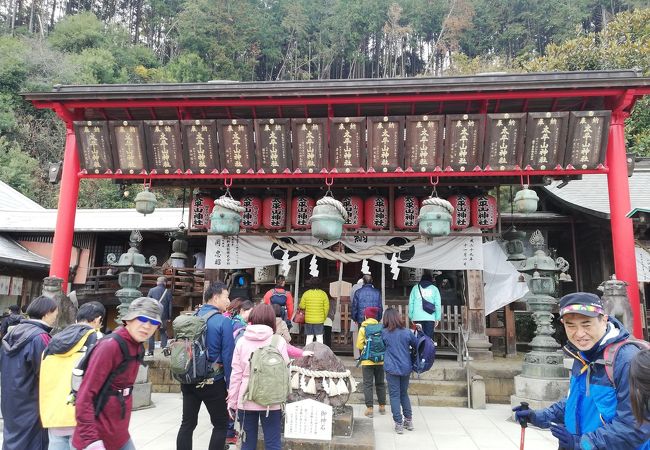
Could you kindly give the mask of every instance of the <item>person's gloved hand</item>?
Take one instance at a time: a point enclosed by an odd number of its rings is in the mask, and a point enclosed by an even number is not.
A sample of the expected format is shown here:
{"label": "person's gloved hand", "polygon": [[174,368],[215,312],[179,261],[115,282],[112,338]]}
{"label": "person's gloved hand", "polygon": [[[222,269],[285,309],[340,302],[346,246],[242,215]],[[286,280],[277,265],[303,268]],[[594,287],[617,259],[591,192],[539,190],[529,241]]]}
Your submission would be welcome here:
{"label": "person's gloved hand", "polygon": [[522,405],[520,405],[511,409],[515,412],[515,418],[518,423],[523,426],[526,423],[533,423],[535,416],[535,411],[531,409],[522,409]]}
{"label": "person's gloved hand", "polygon": [[580,449],[580,437],[572,434],[567,430],[565,426],[561,425],[553,424],[550,428],[552,435],[558,439],[560,447],[566,450],[571,450]]}

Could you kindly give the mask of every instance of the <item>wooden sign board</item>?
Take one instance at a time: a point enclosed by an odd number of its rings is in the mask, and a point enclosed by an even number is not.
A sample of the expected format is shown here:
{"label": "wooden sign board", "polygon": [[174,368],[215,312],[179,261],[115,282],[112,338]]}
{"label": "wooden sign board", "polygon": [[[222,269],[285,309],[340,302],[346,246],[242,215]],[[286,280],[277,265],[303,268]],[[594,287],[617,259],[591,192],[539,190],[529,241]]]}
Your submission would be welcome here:
{"label": "wooden sign board", "polygon": [[99,174],[114,170],[113,159],[109,136],[108,123],[104,121],[77,121],[73,123],[77,142],[81,169],[85,169],[90,174]]}
{"label": "wooden sign board", "polygon": [[172,120],[155,120],[151,121],[144,121],[144,125],[147,147],[147,153],[150,171],[154,170],[159,174],[171,174],[184,170],[180,133],[180,125],[178,121]]}
{"label": "wooden sign board", "polygon": [[608,141],[611,111],[580,111],[570,113],[568,138],[564,161],[565,167],[570,164],[577,169],[593,169],[597,168],[599,164],[605,164],[605,159]]}
{"label": "wooden sign board", "polygon": [[562,166],[564,162],[564,156],[566,144],[566,139],[568,127],[568,112],[542,112],[538,113],[528,113],[528,117],[526,131],[526,139],[524,155],[522,162],[522,169],[529,167],[535,170],[549,170],[553,169],[558,165]]}
{"label": "wooden sign board", "polygon": [[181,121],[181,125],[183,144],[183,153],[185,161],[185,167],[195,174],[205,174],[219,169],[216,120],[187,120]]}
{"label": "wooden sign board", "polygon": [[444,116],[425,116],[406,116],[406,123],[405,167],[410,168],[417,172],[425,172],[432,171],[437,167],[442,166],[444,123]]}
{"label": "wooden sign board", "polygon": [[124,174],[139,174],[144,170],[148,170],[148,166],[145,148],[145,141],[143,123],[140,121],[110,121],[109,127],[112,144],[114,166],[116,171],[119,170]]}
{"label": "wooden sign board", "polygon": [[382,173],[393,172],[398,168],[404,168],[403,149],[404,117],[398,116],[385,116],[381,117],[367,117],[368,154],[367,169]]}
{"label": "wooden sign board", "polygon": [[291,120],[291,125],[293,145],[293,168],[303,173],[317,173],[328,166],[327,128],[327,119],[321,118],[296,118]]}
{"label": "wooden sign board", "polygon": [[272,119],[259,119],[255,120],[256,147],[256,155],[257,169],[262,170],[266,173],[282,173],[286,169],[292,170],[290,127],[290,119]]}
{"label": "wooden sign board", "polygon": [[483,159],[483,168],[490,168],[496,171],[513,170],[517,170],[521,167],[523,155],[526,123],[526,113],[506,113],[502,114],[487,114],[487,120],[485,144]]}
{"label": "wooden sign board", "polygon": [[445,140],[445,151],[443,159],[443,164],[445,169],[449,167],[453,170],[468,171],[472,171],[477,166],[482,168],[484,131],[484,126],[485,116],[480,114],[446,115]]}
{"label": "wooden sign board", "polygon": [[220,163],[222,169],[226,169],[229,173],[238,174],[245,173],[255,168],[255,157],[253,139],[253,124],[252,120],[244,119],[231,119],[226,120],[217,120],[217,126],[218,130]]}
{"label": "wooden sign board", "polygon": [[359,168],[366,168],[365,139],[365,117],[346,117],[344,118],[334,118],[330,119],[330,153],[329,164],[330,168],[342,173],[348,173],[357,172]]}

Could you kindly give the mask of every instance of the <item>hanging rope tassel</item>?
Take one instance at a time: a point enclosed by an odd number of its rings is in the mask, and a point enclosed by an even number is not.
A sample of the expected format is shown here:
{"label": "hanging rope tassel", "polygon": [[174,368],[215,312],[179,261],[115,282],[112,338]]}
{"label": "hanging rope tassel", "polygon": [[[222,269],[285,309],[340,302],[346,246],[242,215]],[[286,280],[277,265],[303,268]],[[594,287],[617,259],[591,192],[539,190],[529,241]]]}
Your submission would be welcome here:
{"label": "hanging rope tassel", "polygon": [[334,379],[330,379],[330,389],[329,396],[333,397],[334,396],[340,395],[339,389],[338,389],[336,381]]}
{"label": "hanging rope tassel", "polygon": [[342,378],[338,381],[337,385],[337,389],[339,393],[339,395],[342,394],[348,394],[350,393],[348,389],[347,384],[345,381],[346,380]]}
{"label": "hanging rope tassel", "polygon": [[316,388],[315,381],[315,377],[311,377],[311,378],[307,384],[305,389],[302,391],[308,394],[313,394],[315,395],[317,393]]}
{"label": "hanging rope tassel", "polygon": [[296,390],[300,389],[300,374],[296,372],[296,373],[293,374],[291,378],[291,388],[292,390]]}

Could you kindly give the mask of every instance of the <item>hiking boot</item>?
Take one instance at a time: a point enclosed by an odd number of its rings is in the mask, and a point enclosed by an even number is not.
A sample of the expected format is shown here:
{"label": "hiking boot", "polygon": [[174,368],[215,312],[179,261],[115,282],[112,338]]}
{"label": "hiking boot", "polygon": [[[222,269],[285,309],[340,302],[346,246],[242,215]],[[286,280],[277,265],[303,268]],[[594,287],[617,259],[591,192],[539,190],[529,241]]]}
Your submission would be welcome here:
{"label": "hiking boot", "polygon": [[403,424],[404,428],[405,428],[410,431],[413,431],[414,429],[412,418],[405,418]]}
{"label": "hiking boot", "polygon": [[395,430],[397,434],[403,434],[404,429],[404,425],[402,423],[396,422],[395,423]]}
{"label": "hiking boot", "polygon": [[365,411],[364,415],[369,418],[373,418],[373,407],[367,407],[366,411]]}
{"label": "hiking boot", "polygon": [[381,415],[385,415],[386,413],[386,405],[379,405],[379,412]]}

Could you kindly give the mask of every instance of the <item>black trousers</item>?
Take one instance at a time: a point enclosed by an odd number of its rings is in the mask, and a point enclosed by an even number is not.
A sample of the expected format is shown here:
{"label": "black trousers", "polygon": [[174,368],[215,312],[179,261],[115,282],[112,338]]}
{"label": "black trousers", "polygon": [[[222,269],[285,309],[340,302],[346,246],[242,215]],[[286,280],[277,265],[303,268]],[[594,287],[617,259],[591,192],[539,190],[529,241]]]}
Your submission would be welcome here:
{"label": "black trousers", "polygon": [[195,385],[185,384],[181,384],[181,391],[183,395],[183,404],[182,419],[176,442],[177,450],[192,450],[192,440],[193,432],[197,425],[199,411],[203,402],[208,411],[213,428],[208,450],[223,450],[225,446],[228,418],[226,399],[227,393],[225,381],[222,379],[216,381],[212,384],[199,388]]}
{"label": "black trousers", "polygon": [[364,399],[367,407],[373,407],[373,384],[375,387],[379,405],[386,405],[386,388],[384,372],[384,365],[362,365],[363,385]]}

